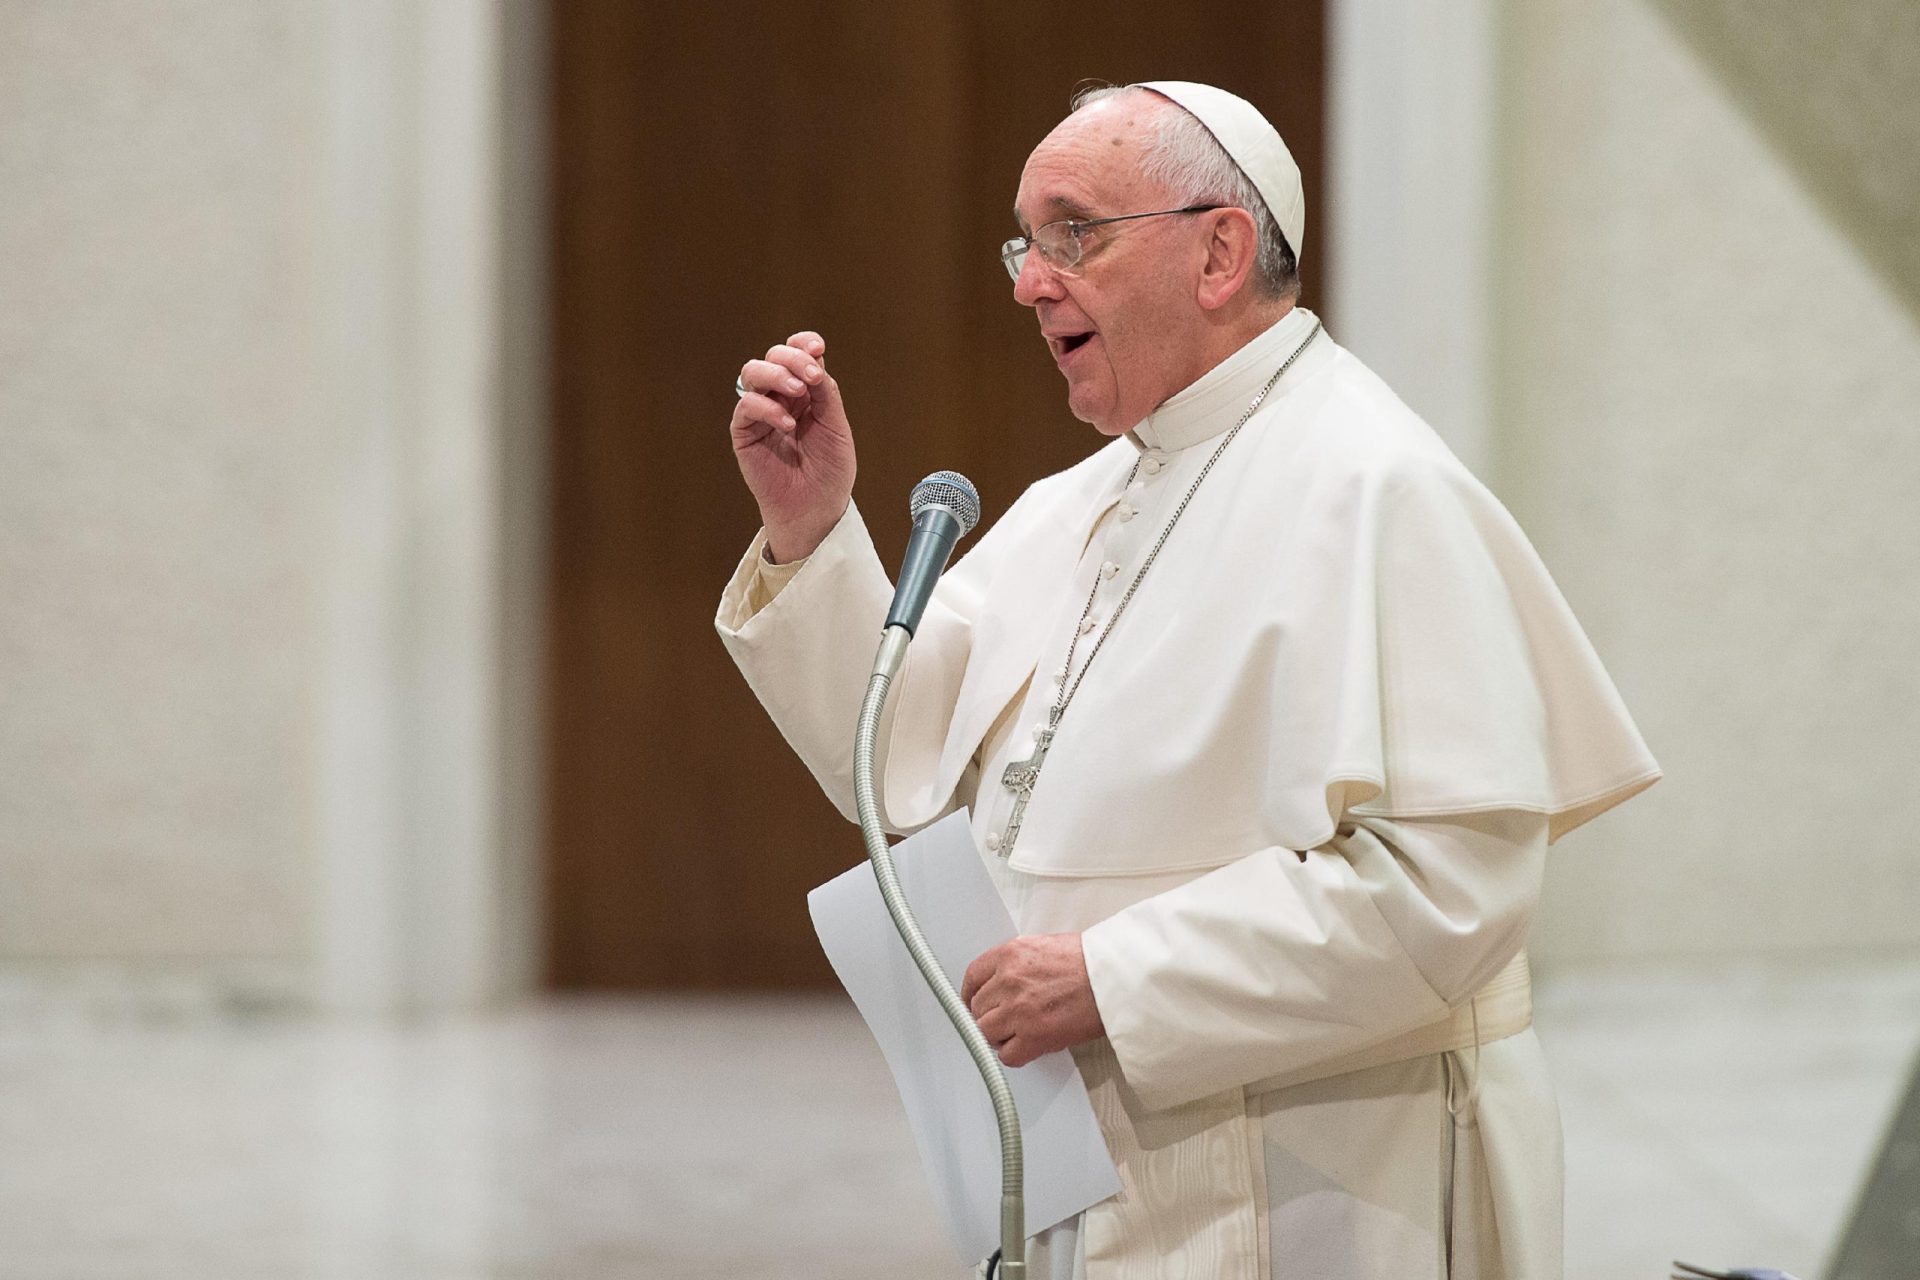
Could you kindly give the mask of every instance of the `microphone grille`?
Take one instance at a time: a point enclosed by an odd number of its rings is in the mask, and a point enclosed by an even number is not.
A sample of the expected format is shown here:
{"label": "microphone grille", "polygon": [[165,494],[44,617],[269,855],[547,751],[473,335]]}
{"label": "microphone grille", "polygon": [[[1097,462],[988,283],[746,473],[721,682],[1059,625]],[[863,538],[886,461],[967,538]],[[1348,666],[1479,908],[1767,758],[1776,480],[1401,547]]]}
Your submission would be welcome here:
{"label": "microphone grille", "polygon": [[910,497],[910,517],[915,519],[928,508],[937,506],[950,510],[961,523],[962,537],[977,525],[980,514],[979,498],[975,486],[965,477],[953,471],[939,471],[928,476],[915,486]]}

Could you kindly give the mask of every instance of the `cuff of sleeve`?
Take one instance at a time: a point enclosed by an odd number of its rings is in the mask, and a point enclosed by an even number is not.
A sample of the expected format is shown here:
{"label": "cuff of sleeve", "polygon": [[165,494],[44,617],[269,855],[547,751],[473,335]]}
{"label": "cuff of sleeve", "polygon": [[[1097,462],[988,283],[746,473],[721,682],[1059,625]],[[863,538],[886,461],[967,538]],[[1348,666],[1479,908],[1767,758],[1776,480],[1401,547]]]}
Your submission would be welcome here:
{"label": "cuff of sleeve", "polygon": [[767,558],[767,531],[761,528],[747,549],[725,589],[715,621],[722,633],[737,633],[756,615],[768,607],[810,563],[836,558],[849,538],[858,538],[865,525],[851,500],[847,510],[812,555],[784,563],[776,563]]}

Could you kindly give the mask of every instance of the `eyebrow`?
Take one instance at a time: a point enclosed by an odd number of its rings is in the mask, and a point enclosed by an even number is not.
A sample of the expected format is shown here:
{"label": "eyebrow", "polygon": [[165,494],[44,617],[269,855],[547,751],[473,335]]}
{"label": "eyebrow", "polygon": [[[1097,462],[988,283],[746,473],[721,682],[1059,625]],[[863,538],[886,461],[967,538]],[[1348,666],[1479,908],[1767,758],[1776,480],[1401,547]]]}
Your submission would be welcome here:
{"label": "eyebrow", "polygon": [[[1092,215],[1092,210],[1087,206],[1073,199],[1061,196],[1048,197],[1044,204],[1045,208],[1058,214],[1059,218],[1049,218],[1048,221],[1067,219],[1088,220]],[[1015,223],[1025,232],[1030,232],[1031,229],[1017,208],[1013,210]]]}

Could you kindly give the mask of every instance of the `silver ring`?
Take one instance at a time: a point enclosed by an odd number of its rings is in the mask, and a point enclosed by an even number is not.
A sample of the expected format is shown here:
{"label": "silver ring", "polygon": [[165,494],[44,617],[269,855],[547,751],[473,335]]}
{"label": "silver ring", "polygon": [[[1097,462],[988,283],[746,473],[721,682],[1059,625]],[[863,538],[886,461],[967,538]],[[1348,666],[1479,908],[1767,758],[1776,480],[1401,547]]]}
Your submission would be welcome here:
{"label": "silver ring", "polygon": [[743,398],[748,392],[741,378],[737,376],[735,382],[735,387],[737,398]]}

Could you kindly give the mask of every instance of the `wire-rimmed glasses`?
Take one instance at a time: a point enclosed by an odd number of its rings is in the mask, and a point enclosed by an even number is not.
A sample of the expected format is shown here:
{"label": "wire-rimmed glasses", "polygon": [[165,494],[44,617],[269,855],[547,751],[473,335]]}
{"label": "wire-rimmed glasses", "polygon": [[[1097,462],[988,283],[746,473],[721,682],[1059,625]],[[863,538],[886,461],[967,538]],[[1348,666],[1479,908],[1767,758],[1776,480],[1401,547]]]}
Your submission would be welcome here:
{"label": "wire-rimmed glasses", "polygon": [[1029,249],[1038,248],[1044,261],[1057,270],[1070,270],[1078,264],[1084,253],[1084,235],[1092,228],[1112,223],[1155,217],[1211,211],[1229,206],[1215,204],[1199,204],[1181,208],[1093,219],[1062,219],[1042,225],[1030,235],[1015,236],[1001,246],[1000,257],[1012,279],[1018,280]]}

